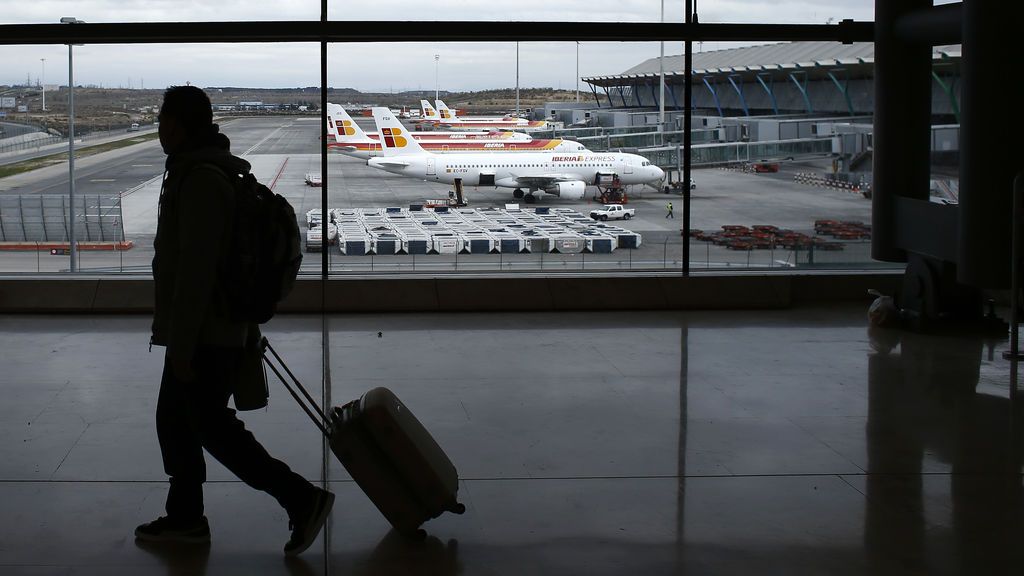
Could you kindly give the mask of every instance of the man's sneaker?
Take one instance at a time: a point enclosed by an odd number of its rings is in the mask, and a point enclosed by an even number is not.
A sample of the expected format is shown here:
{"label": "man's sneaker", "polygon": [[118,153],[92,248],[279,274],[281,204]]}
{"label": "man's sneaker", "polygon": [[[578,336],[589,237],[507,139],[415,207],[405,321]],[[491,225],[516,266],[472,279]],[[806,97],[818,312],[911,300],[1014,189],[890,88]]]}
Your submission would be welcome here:
{"label": "man's sneaker", "polygon": [[306,501],[302,507],[294,511],[289,511],[289,527],[292,531],[290,539],[285,545],[284,550],[286,556],[295,556],[306,550],[314,541],[324,525],[333,505],[335,497],[332,493],[314,486],[314,492],[311,498]]}
{"label": "man's sneaker", "polygon": [[135,537],[139,540],[151,542],[176,542],[196,544],[206,544],[210,542],[210,533],[208,519],[204,516],[197,520],[183,522],[169,517],[161,517],[151,522],[140,525],[135,530]]}

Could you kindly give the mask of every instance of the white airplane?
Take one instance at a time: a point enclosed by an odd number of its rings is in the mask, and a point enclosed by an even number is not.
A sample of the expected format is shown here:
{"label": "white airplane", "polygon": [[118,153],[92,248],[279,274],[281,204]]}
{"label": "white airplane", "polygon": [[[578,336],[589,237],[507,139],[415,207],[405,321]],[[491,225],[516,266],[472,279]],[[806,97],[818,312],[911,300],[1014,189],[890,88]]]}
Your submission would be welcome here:
{"label": "white airplane", "polygon": [[[480,139],[519,142],[531,142],[534,138],[528,134],[495,128],[469,131],[450,132],[442,131],[414,132],[412,136],[418,140],[463,140]],[[364,132],[355,121],[341,105],[328,103],[328,132],[336,136],[338,143],[359,136],[376,140],[380,135],[376,132]],[[401,118],[401,115],[391,109],[391,113]]]}
{"label": "white airplane", "polygon": [[425,99],[421,99],[422,120],[431,121],[435,121],[441,119],[440,115],[436,109]]}
{"label": "white airplane", "polygon": [[[412,137],[419,141],[421,146],[428,151],[441,153],[477,151],[513,152],[544,151],[563,151],[567,152],[587,150],[583,145],[573,141],[558,139],[534,139],[528,135],[515,132],[493,131],[489,132],[440,132],[412,133]],[[328,133],[334,137],[334,142],[328,142],[328,149],[357,158],[366,159],[382,155],[378,133],[365,133],[340,105],[328,103]]]}
{"label": "white airplane", "polygon": [[458,116],[442,101],[439,99],[435,101],[436,108],[442,120],[454,120],[465,121],[498,123],[515,122],[524,125],[529,121],[524,119],[515,117],[511,115],[497,116]]}
{"label": "white airplane", "polygon": [[436,100],[437,110],[441,120],[436,121],[434,125],[455,130],[468,130],[499,127],[505,129],[529,131],[546,130],[548,126],[546,121],[535,121],[509,116],[473,117],[458,117],[440,100]]}
{"label": "white airplane", "polygon": [[373,108],[372,112],[381,136],[383,155],[369,160],[368,165],[393,173],[409,177],[452,184],[458,178],[467,186],[489,186],[513,188],[513,198],[523,198],[528,204],[536,201],[535,192],[540,191],[567,199],[578,200],[584,197],[587,186],[616,178],[621,185],[640,184],[663,181],[665,173],[642,156],[622,153],[597,153],[586,151],[572,153],[556,152],[540,152],[513,154],[469,153],[438,155],[425,151],[403,125],[385,108]]}

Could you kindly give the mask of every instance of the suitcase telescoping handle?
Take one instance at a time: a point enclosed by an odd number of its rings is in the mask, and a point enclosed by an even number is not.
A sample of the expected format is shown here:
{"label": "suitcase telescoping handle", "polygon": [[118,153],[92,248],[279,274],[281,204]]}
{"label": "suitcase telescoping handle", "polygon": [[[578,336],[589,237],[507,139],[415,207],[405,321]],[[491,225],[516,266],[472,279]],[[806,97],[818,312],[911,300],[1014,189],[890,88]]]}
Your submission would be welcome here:
{"label": "suitcase telescoping handle", "polygon": [[[325,436],[330,436],[327,416],[305,388],[294,375],[277,352],[270,344],[267,338],[263,337],[261,341],[262,356],[264,361],[280,380],[302,409]],[[305,399],[302,398],[266,354],[268,349],[276,361],[287,374],[296,388],[301,392]]]}

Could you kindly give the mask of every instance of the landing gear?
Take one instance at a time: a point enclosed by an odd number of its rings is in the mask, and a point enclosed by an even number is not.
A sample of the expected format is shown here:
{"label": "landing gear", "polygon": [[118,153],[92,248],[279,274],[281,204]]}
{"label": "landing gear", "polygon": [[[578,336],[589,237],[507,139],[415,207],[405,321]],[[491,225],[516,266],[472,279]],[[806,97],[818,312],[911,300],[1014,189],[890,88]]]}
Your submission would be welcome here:
{"label": "landing gear", "polygon": [[526,194],[524,197],[525,203],[530,204],[532,204],[536,202],[536,196],[532,194]]}
{"label": "landing gear", "polygon": [[521,189],[517,188],[513,190],[513,197],[517,199],[520,199],[524,197],[524,193]]}

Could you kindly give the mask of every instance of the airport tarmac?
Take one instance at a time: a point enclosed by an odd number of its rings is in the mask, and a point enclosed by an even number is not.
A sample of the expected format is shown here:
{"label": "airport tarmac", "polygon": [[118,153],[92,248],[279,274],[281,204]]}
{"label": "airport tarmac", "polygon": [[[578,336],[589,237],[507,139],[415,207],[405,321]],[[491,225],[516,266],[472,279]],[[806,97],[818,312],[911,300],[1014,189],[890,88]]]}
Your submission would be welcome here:
{"label": "airport tarmac", "polygon": [[[766,224],[813,234],[814,220],[827,219],[870,222],[871,201],[851,192],[810,187],[792,181],[792,172],[824,170],[819,161],[817,166],[787,165],[780,174],[754,174],[707,168],[694,170],[691,228],[713,230],[729,224],[742,225]],[[636,217],[621,226],[642,234],[644,244],[637,250],[620,249],[610,255],[542,255],[405,256],[347,257],[332,249],[331,270],[354,272],[376,270],[429,271],[515,269],[573,270],[586,269],[681,269],[682,254],[682,196],[664,194],[650,186],[632,186],[629,192],[629,206],[636,209]],[[121,196],[125,237],[136,245],[126,252],[80,252],[80,270],[148,272],[156,221],[156,207],[166,158],[156,140],[96,155],[76,162],[76,193]],[[321,174],[319,117],[286,117],[233,118],[222,122],[222,131],[232,139],[232,152],[251,162],[255,176],[292,202],[304,229],[306,211],[320,207],[322,189],[305,185],[305,174]],[[452,186],[406,178],[372,169],[361,160],[331,153],[326,180],[329,208],[407,207],[427,199],[447,197]],[[785,267],[807,263],[807,255],[784,250],[735,251],[701,242],[691,242],[691,266],[695,268]],[[0,194],[66,194],[69,173],[65,164],[0,179]],[[0,272],[53,272],[67,269],[67,258],[34,253],[0,253]],[[466,187],[465,196],[470,208],[502,207],[515,201],[509,189]],[[859,265],[870,261],[866,242],[849,243],[842,252],[819,253],[815,265]],[[537,205],[520,204],[525,209],[540,206],[571,208],[585,214],[595,207],[595,188],[590,187],[585,200],[569,201],[541,193]],[[304,267],[312,272],[320,267],[320,256],[309,254]],[[675,219],[666,218],[668,201],[673,203]],[[357,119],[364,128],[371,128],[369,119]]]}

